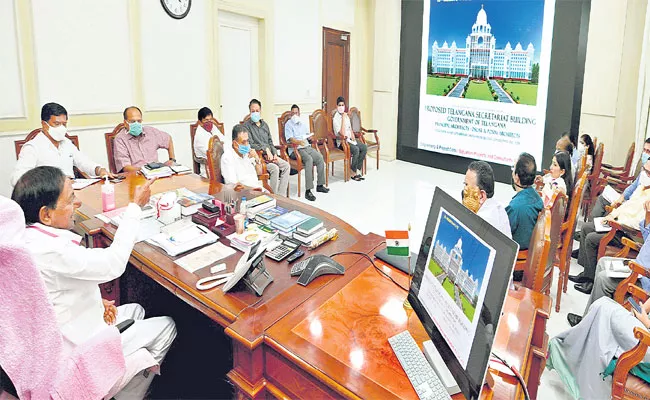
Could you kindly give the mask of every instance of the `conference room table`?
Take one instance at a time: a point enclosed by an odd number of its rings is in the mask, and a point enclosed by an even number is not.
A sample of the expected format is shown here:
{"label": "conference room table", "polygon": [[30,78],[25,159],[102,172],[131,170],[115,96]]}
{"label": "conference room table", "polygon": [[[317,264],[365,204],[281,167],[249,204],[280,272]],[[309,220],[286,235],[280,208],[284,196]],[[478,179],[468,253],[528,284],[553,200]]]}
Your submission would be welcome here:
{"label": "conference room table", "polygon": [[[420,346],[428,338],[415,313],[402,305],[407,293],[377,270],[381,269],[404,287],[408,286],[408,275],[376,260],[374,266],[362,253],[373,259],[374,251],[385,247],[385,238],[372,233],[363,234],[346,222],[313,206],[280,196],[274,196],[280,206],[322,219],[326,228],[336,228],[340,237],[313,250],[305,249],[305,258],[313,254],[332,255],[345,268],[345,275],[322,275],[305,287],[289,274],[290,264],[265,258],[265,266],[274,279],[260,298],[244,288],[226,293],[219,287],[204,291],[196,289],[196,281],[211,274],[207,267],[191,273],[173,262],[180,257],[169,257],[162,249],[144,242],[136,243],[128,263],[178,298],[222,326],[232,341],[233,367],[227,375],[234,386],[238,398],[412,398],[418,398],[386,339],[408,328]],[[492,350],[517,368],[535,392],[545,360],[547,339],[545,325],[550,309],[550,298],[539,293],[520,288],[508,294]],[[74,192],[83,204],[77,211],[77,229],[83,231],[89,246],[102,247],[110,245],[117,228],[94,217],[101,212],[101,188],[103,181]],[[159,179],[151,185],[152,194],[183,188],[199,193],[209,193],[222,200],[225,192],[232,193],[231,187],[190,174]],[[508,369],[490,364],[495,383],[492,388],[485,386],[481,398],[523,398],[522,390]],[[132,198],[136,186],[145,182],[141,175],[130,174],[125,181],[115,185],[116,207],[125,207]],[[227,272],[232,272],[242,253],[237,252],[224,260]],[[262,193],[244,189],[236,195],[250,198]],[[119,282],[112,282],[112,294],[119,300]]]}

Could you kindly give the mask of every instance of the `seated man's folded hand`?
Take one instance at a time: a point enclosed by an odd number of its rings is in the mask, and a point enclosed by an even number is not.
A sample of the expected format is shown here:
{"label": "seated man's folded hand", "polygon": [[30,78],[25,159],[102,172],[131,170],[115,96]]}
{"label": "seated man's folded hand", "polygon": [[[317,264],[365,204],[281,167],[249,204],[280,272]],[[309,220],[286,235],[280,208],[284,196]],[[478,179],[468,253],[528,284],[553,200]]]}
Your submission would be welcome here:
{"label": "seated man's folded hand", "polygon": [[105,307],[104,316],[104,321],[109,325],[114,325],[117,319],[117,309],[114,305],[115,301],[111,301],[104,299],[102,299],[104,307]]}

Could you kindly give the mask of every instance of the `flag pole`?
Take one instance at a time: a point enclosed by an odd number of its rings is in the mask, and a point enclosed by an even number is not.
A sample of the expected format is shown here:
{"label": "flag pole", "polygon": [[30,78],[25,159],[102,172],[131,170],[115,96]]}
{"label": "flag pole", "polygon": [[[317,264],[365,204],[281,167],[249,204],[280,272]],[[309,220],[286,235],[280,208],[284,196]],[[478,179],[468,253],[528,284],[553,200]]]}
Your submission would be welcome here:
{"label": "flag pole", "polygon": [[[409,238],[408,259],[408,283],[409,281],[408,289],[410,292],[410,288],[412,280],[411,262],[410,241],[410,236],[411,226],[410,221],[408,225]],[[408,290],[406,296],[406,297],[403,303],[403,307],[408,310],[412,310],[412,306],[409,301],[408,298]]]}

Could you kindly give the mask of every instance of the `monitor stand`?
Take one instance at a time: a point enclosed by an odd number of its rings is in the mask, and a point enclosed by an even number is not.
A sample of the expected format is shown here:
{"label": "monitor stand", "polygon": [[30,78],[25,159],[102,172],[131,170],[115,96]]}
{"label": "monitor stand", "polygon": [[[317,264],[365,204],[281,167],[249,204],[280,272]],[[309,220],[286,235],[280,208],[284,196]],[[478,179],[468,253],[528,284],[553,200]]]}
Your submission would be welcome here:
{"label": "monitor stand", "polygon": [[441,356],[433,343],[431,340],[423,342],[423,351],[426,358],[440,379],[450,396],[460,392],[461,391],[453,376],[447,367]]}

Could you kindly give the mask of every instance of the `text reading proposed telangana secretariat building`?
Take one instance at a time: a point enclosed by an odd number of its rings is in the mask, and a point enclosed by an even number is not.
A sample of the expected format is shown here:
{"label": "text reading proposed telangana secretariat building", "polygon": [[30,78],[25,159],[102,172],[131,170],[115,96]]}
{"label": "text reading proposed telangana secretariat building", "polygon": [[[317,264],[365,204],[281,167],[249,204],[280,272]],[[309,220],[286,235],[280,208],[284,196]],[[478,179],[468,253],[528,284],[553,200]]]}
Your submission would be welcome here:
{"label": "text reading proposed telangana secretariat building", "polygon": [[496,37],[491,34],[491,26],[487,22],[487,15],[482,5],[471,33],[466,39],[466,48],[457,48],[456,41],[452,42],[451,48],[445,41],[441,48],[435,40],[432,46],[432,73],[437,74],[462,75],[484,80],[492,78],[531,80],[534,54],[534,48],[531,42],[524,51],[518,42],[513,50],[509,41],[503,50],[496,50]]}

